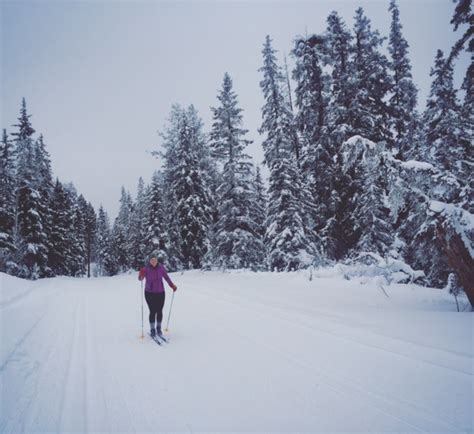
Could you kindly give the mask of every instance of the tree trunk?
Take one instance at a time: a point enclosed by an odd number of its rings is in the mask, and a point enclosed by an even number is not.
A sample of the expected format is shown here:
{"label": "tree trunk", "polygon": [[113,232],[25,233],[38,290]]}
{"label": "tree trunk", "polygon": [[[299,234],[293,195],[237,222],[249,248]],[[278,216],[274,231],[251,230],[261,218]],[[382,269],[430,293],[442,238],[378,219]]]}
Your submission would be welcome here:
{"label": "tree trunk", "polygon": [[471,309],[474,309],[474,261],[458,233],[453,229],[446,226],[446,222],[438,220],[437,233],[447,257],[449,266],[455,271],[471,305]]}

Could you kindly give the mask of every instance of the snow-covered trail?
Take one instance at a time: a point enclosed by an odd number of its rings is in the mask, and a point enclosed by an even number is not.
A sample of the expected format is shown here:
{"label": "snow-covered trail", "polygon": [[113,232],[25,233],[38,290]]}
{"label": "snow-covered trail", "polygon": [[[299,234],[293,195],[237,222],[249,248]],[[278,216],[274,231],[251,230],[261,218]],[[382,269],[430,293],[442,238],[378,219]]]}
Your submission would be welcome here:
{"label": "snow-covered trail", "polygon": [[[25,283],[7,276],[0,304],[1,343],[0,348],[0,432],[59,432],[262,431],[468,432],[473,430],[473,316],[469,313],[456,313],[452,301],[424,288],[393,287],[388,299],[373,285],[361,285],[330,276],[317,278],[310,283],[305,274],[192,272],[170,275],[178,286],[168,335],[172,343],[161,348],[149,339],[141,340],[140,286],[135,275],[90,279],[57,278]],[[172,293],[168,291],[164,313],[167,320]],[[24,285],[16,291],[12,286],[18,282]],[[147,320],[147,309],[145,304],[145,332]]]}

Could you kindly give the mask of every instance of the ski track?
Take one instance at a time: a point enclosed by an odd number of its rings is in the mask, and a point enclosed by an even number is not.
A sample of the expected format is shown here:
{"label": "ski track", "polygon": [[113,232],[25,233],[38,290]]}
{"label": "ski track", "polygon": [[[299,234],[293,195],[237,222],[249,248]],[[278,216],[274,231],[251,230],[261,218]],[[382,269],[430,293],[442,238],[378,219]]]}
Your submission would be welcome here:
{"label": "ski track", "polygon": [[[398,414],[408,414],[412,413],[412,417],[420,417],[418,412],[423,412],[425,420],[430,422],[435,426],[443,425],[443,429],[455,430],[459,430],[452,421],[448,422],[445,421],[450,419],[444,414],[442,420],[430,410],[412,402],[402,400],[391,395],[384,391],[384,395],[370,389],[346,376],[339,374],[337,377],[320,367],[316,367],[321,376],[329,387],[342,394],[347,394],[354,398],[360,397],[362,395],[370,400],[372,405],[378,410],[387,415],[402,422],[412,429],[423,431],[423,425],[416,425],[398,417],[393,410],[397,410]],[[307,365],[276,348],[264,342],[260,341],[238,332],[229,326],[227,320],[220,320],[220,325],[237,335],[254,343],[258,348],[265,348],[307,370],[310,375],[314,376],[315,366]],[[233,301],[226,301],[224,297],[207,294],[206,295],[215,299],[221,299],[221,301],[237,306],[241,309],[247,310],[248,306],[241,306]],[[396,407],[391,411],[384,410],[380,405],[381,400],[390,407]],[[258,310],[258,315],[275,318],[274,314],[268,314]],[[286,318],[279,317],[279,319],[294,325],[297,324]],[[373,349],[387,351],[385,349],[374,346],[368,346]],[[344,337],[333,333],[329,333],[337,338],[347,339]],[[200,288],[199,292],[195,292],[195,294],[207,293]],[[361,345],[367,345],[361,342],[350,340]],[[319,332],[328,333],[327,331],[317,329]],[[393,353],[401,356],[405,356],[403,354]],[[411,358],[413,361],[418,359]]]}
{"label": "ski track", "polygon": [[[290,316],[281,313],[281,310],[285,312],[292,309],[284,308],[275,304],[266,304],[259,301],[254,301],[247,297],[241,297],[247,299],[247,305],[246,306],[235,297],[217,296],[210,294],[204,290],[200,289],[200,294],[206,294],[217,299],[237,305],[244,309],[251,307],[255,313],[273,318],[277,317],[281,320],[293,325],[297,325],[304,328],[322,333],[328,334],[334,337],[381,351],[383,351],[418,362],[429,364],[438,367],[469,376],[472,376],[473,369],[472,366],[473,359],[465,354],[452,352],[430,346],[410,342],[394,337],[371,331],[364,330],[364,333],[378,336],[386,340],[389,339],[400,343],[406,346],[423,347],[433,351],[447,354],[452,357],[455,356],[462,358],[466,365],[466,369],[459,369],[431,361],[410,356],[408,350],[404,353],[386,348],[356,339],[352,338],[342,334],[316,327],[300,319],[296,319],[294,314]],[[333,323],[340,327],[346,328],[347,333],[354,333],[349,328],[347,321],[334,320],[335,316],[322,314],[315,310],[307,310],[307,313],[311,313],[315,317],[326,316],[325,321]],[[278,311],[278,314],[265,312],[265,310],[271,310]],[[350,325],[358,327],[359,323],[353,322]],[[257,304],[261,306],[259,309],[254,309]]]}
{"label": "ski track", "polygon": [[[193,349],[201,348],[193,336],[173,334],[170,344],[159,345],[146,338],[140,341],[135,294],[131,278],[121,276],[115,280],[104,279],[89,288],[85,279],[67,279],[54,286],[49,279],[45,284],[30,289],[0,304],[0,321],[7,325],[18,317],[30,321],[21,326],[19,335],[9,340],[0,368],[2,399],[7,401],[0,408],[0,433],[71,432],[128,432],[195,431],[222,430],[223,419],[216,413],[196,419],[196,408],[205,408],[205,402],[193,402],[193,393],[202,394],[201,386],[214,378],[210,372],[196,383],[187,384],[187,379],[193,379]],[[440,376],[449,372],[459,383],[461,377],[472,384],[472,358],[467,354],[408,341],[376,331],[361,321],[304,305],[304,298],[296,303],[281,296],[269,299],[232,288],[227,291],[214,282],[191,281],[185,276],[176,274],[173,278],[180,285],[181,280],[187,284],[175,304],[173,318],[177,331],[181,322],[195,321],[209,337],[208,345],[231,340],[234,354],[250,354],[257,360],[272,360],[273,369],[261,385],[286,372],[293,372],[296,382],[287,381],[270,389],[288,396],[300,397],[289,408],[291,419],[303,432],[314,426],[313,411],[322,411],[325,399],[351,409],[348,420],[357,421],[359,430],[377,431],[367,414],[373,415],[379,427],[382,423],[408,431],[470,431],[438,406],[428,407],[419,399],[409,399],[386,389],[379,390],[362,378],[348,376],[340,372],[344,366],[332,367],[330,360],[319,359],[298,345],[305,339],[309,348],[318,339],[330,339],[336,348],[353,345],[361,355],[385,360],[389,356],[403,367],[412,366],[421,372],[421,364],[439,372]],[[289,330],[280,338],[265,339],[265,333],[252,333],[249,328],[236,326],[242,318],[280,330]],[[325,417],[321,426],[338,427],[344,422]],[[237,403],[241,392],[231,389],[237,396],[224,397],[223,405]],[[235,426],[247,431],[251,421],[236,417]],[[259,428],[276,426],[265,411]],[[231,377],[225,385],[214,389],[221,393],[229,387],[236,387],[236,378]],[[268,408],[279,408],[276,397],[268,397]],[[258,409],[245,406],[242,415],[258,414]],[[166,298],[163,322],[168,318],[170,298]],[[230,354],[216,359],[231,364]],[[201,349],[197,366],[201,367],[205,359]],[[291,335],[304,336],[298,341],[286,340]],[[308,422],[298,420],[297,414],[309,416]],[[161,367],[173,368],[173,373],[161,372]],[[114,333],[117,324],[126,335]],[[36,314],[28,317],[24,312],[32,309]],[[151,376],[150,383],[144,383],[147,373]],[[176,380],[184,388],[175,390]],[[217,405],[219,395],[209,401]],[[192,316],[180,318],[180,311]],[[306,391],[300,390],[303,377]],[[302,406],[296,414],[293,405]],[[211,351],[209,358],[211,370],[213,356]],[[200,312],[205,312],[204,326]],[[113,300],[112,309],[105,309]],[[131,334],[127,327],[134,328]]]}

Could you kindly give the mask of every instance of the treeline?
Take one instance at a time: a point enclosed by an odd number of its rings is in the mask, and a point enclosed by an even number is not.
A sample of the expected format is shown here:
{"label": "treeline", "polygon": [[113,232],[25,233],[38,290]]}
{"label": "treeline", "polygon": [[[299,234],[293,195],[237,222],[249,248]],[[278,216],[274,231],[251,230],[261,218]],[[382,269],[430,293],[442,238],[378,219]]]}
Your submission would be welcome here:
{"label": "treeline", "polygon": [[[398,268],[408,276],[420,276],[413,270],[423,270],[425,283],[440,287],[445,285],[451,273],[468,293],[473,290],[469,270],[473,255],[473,163],[472,130],[473,122],[472,61],[460,89],[455,88],[453,80],[454,62],[463,50],[473,53],[473,17],[470,0],[458,0],[451,22],[456,32],[464,24],[468,27],[448,55],[438,49],[431,72],[432,84],[425,111],[418,113],[417,88],[413,82],[407,42],[403,36],[398,5],[392,0],[389,6],[391,25],[389,37],[382,37],[361,8],[356,9],[352,30],[335,11],[328,15],[325,32],[296,38],[291,54],[295,66],[291,73],[280,65],[271,38],[267,36],[262,50],[261,87],[264,97],[261,129],[264,163],[269,170],[268,189],[263,183],[259,168],[245,152],[248,145],[241,108],[229,74],[225,74],[213,113],[211,132],[206,133],[195,107],[174,106],[162,134],[163,150],[154,155],[162,160],[162,169],[155,173],[148,187],[140,179],[136,199],[123,189],[119,216],[111,229],[105,210],[99,210],[96,233],[95,259],[102,273],[111,274],[140,265],[150,250],[161,250],[171,269],[206,268],[216,267],[282,271],[342,261]],[[14,233],[23,211],[17,206],[4,233]],[[387,40],[389,56],[383,55],[382,48]],[[19,205],[20,198],[18,186],[14,195]],[[18,183],[23,173],[19,172],[15,179]]]}

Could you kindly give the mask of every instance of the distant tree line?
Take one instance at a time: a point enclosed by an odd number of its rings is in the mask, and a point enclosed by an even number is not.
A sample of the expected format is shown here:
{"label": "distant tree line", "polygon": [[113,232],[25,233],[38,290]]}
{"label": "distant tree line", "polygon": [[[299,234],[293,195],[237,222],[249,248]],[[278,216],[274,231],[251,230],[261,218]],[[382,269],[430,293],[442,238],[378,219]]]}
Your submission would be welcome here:
{"label": "distant tree line", "polygon": [[[261,130],[265,164],[270,174],[265,184],[259,168],[246,152],[249,141],[230,74],[226,73],[214,107],[212,128],[207,134],[195,107],[173,106],[162,134],[163,148],[154,154],[164,163],[147,187],[140,178],[135,199],[122,187],[119,215],[112,226],[102,207],[96,215],[91,205],[71,186],[52,181],[50,162],[42,136],[35,140],[24,100],[17,130],[10,139],[4,129],[1,149],[0,270],[30,278],[54,275],[85,275],[88,263],[95,262],[100,274],[112,275],[130,268],[138,268],[152,249],[160,251],[171,270],[215,267],[284,271],[339,262],[354,263],[402,264],[424,273],[423,283],[443,288],[451,273],[450,286],[462,286],[474,305],[473,270],[473,164],[473,18],[471,0],[458,0],[451,22],[455,31],[467,26],[450,53],[437,52],[431,72],[432,84],[424,113],[419,113],[407,42],[403,35],[399,9],[394,0],[390,4],[391,26],[388,38],[380,36],[361,7],[356,10],[352,30],[335,11],[328,16],[325,31],[295,38],[291,55],[295,65],[291,74],[281,66],[269,35],[263,44],[260,86],[264,97]],[[460,90],[453,86],[453,64],[464,49],[472,56]],[[387,40],[388,57],[381,51]]]}

